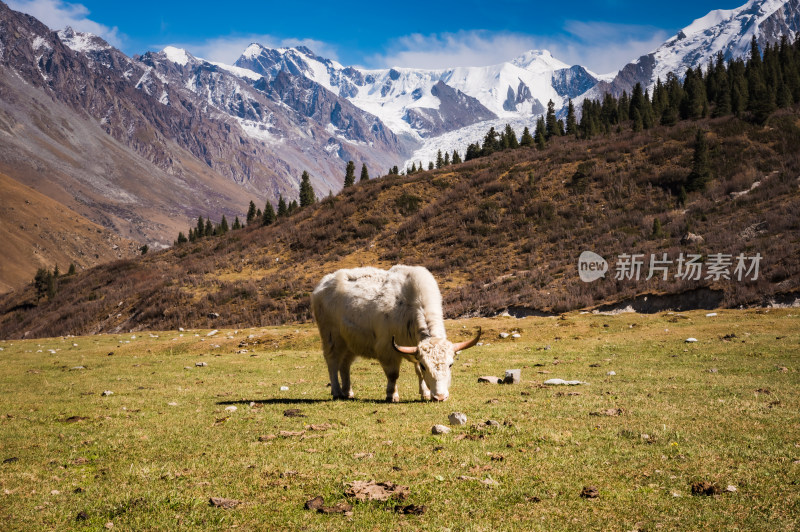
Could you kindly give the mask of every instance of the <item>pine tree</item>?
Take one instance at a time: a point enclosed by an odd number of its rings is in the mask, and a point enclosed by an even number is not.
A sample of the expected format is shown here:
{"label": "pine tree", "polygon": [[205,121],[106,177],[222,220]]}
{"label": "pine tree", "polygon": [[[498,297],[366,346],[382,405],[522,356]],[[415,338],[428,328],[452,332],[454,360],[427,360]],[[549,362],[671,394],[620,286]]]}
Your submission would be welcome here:
{"label": "pine tree", "polygon": [[239,216],[236,216],[232,228],[234,230],[238,230],[242,228],[242,225],[238,217]]}
{"label": "pine tree", "polygon": [[443,166],[445,166],[445,167],[450,165],[450,156],[448,152],[445,152],[443,162]]}
{"label": "pine tree", "polygon": [[660,219],[654,217],[652,231],[652,236],[655,238],[660,238],[662,235],[662,225]]}
{"label": "pine tree", "polygon": [[566,125],[566,135],[577,135],[577,125],[574,105],[570,97],[568,101],[568,107]]}
{"label": "pine tree", "polygon": [[457,150],[453,149],[452,160],[452,164],[460,164],[462,161],[460,156]]}
{"label": "pine tree", "polygon": [[443,160],[442,151],[438,150],[437,154],[436,163],[436,169],[438,169],[442,168],[443,164]]}
{"label": "pine tree", "polygon": [[51,272],[45,268],[39,268],[36,273],[34,279],[34,286],[36,294],[37,302],[47,295],[48,295],[55,290],[51,288],[53,285],[53,280]]}
{"label": "pine tree", "polygon": [[297,200],[292,200],[289,204],[287,210],[288,214],[290,215],[297,211],[299,207]]}
{"label": "pine tree", "polygon": [[368,181],[370,179],[368,170],[365,163],[362,163],[362,167],[360,175],[360,182]]}
{"label": "pine tree", "polygon": [[[178,245],[185,243],[188,241],[187,237],[182,233],[184,232],[179,232],[176,243],[177,242]],[[75,265],[71,265],[71,270],[74,266]]]}
{"label": "pine tree", "polygon": [[344,180],[343,188],[347,188],[355,184],[355,165],[352,160],[348,162],[346,168],[346,172]]}
{"label": "pine tree", "polygon": [[[299,191],[300,207],[304,207],[312,205],[316,202],[316,197],[312,186],[310,182],[310,177],[307,171],[304,171],[301,177],[300,192]],[[348,174],[352,174],[352,179],[349,185],[344,186],[350,186],[353,184],[354,176],[354,165],[351,160],[347,165],[348,170]],[[346,177],[345,183],[347,183],[347,179]]]}
{"label": "pine tree", "polygon": [[283,217],[287,216],[288,212],[288,209],[287,204],[282,195],[279,195],[278,207],[277,212],[277,217]]}
{"label": "pine tree", "polygon": [[546,146],[546,126],[544,118],[540,116],[537,120],[536,128],[534,134],[534,138],[535,144],[538,149],[543,150]]}
{"label": "pine tree", "polygon": [[686,190],[690,192],[704,189],[711,178],[710,162],[708,146],[704,131],[698,128],[696,135],[692,170],[687,179]]}
{"label": "pine tree", "polygon": [[428,169],[429,171],[434,170],[434,165],[433,161],[430,161],[428,165]]}
{"label": "pine tree", "polygon": [[417,172],[416,162],[412,162],[412,164],[411,168],[409,172],[409,174],[413,174]]}
{"label": "pine tree", "polygon": [[[74,263],[71,263],[69,267],[67,275],[70,276],[74,275],[76,272],[76,267]],[[184,240],[185,242],[185,238],[184,236]]]}
{"label": "pine tree", "polygon": [[529,131],[529,127],[525,126],[520,140],[520,146],[526,147],[530,147],[534,145],[534,140]]}
{"label": "pine tree", "polygon": [[394,165],[392,169],[392,174],[395,175],[399,175],[399,171],[398,166]]}
{"label": "pine tree", "polygon": [[250,225],[252,223],[256,216],[256,206],[254,202],[250,201],[246,219],[247,221],[247,225]]}
{"label": "pine tree", "polygon": [[489,155],[493,153],[499,149],[498,134],[492,126],[485,136],[484,139],[483,145],[481,149],[481,155],[484,156]]}
{"label": "pine tree", "polygon": [[206,225],[204,220],[202,216],[200,216],[199,215],[195,233],[196,238],[201,238],[206,235],[205,234],[205,229]]}
{"label": "pine tree", "polygon": [[219,224],[217,233],[218,235],[222,235],[226,234],[229,230],[229,226],[226,218],[224,214],[223,215],[220,224]]}
{"label": "pine tree", "polygon": [[558,127],[556,119],[555,110],[555,105],[553,101],[549,99],[547,107],[547,111],[545,121],[545,134],[546,140],[558,135]]}
{"label": "pine tree", "polygon": [[263,212],[262,219],[262,225],[270,225],[274,223],[276,219],[276,214],[274,209],[271,203],[267,201]]}
{"label": "pine tree", "polygon": [[515,149],[519,147],[519,143],[515,132],[510,124],[506,124],[504,132],[505,138],[505,142],[508,148]]}
{"label": "pine tree", "polygon": [[469,161],[481,156],[481,150],[480,146],[477,142],[472,144],[468,145],[465,156],[465,161]]}
{"label": "pine tree", "polygon": [[215,229],[213,224],[209,217],[207,220],[206,218],[206,223],[204,231],[204,235],[207,236],[212,236],[216,235]]}
{"label": "pine tree", "polygon": [[60,272],[57,263],[54,267],[53,273],[53,277],[57,280],[60,276]]}

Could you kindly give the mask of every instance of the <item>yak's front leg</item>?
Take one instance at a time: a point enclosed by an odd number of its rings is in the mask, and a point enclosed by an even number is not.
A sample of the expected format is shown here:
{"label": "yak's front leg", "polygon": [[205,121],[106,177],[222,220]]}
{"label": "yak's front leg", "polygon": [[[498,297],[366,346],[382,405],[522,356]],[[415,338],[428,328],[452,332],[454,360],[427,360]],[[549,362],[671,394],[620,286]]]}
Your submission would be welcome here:
{"label": "yak's front leg", "polygon": [[340,386],[339,379],[340,362],[336,356],[328,356],[326,353],[325,359],[327,364],[329,375],[332,399],[344,399],[345,397]]}
{"label": "yak's front leg", "polygon": [[397,382],[399,375],[400,359],[396,359],[389,362],[380,361],[387,378],[386,401],[396,403],[400,400],[397,388]]}
{"label": "yak's front leg", "polygon": [[415,370],[419,380],[419,392],[422,400],[431,400],[431,393],[427,385],[424,380],[422,371],[419,364],[415,362],[414,364]]}

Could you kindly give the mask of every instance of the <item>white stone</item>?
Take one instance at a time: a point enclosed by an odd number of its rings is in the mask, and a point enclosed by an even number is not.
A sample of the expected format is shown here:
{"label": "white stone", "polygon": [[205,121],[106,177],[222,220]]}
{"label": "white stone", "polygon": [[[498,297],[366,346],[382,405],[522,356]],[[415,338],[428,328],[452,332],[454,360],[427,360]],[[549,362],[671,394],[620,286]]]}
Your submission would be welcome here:
{"label": "white stone", "polygon": [[578,385],[589,384],[583,381],[575,380],[569,380],[569,381],[558,378],[555,378],[544,381],[544,385]]}
{"label": "white stone", "polygon": [[510,335],[509,334],[505,332],[501,332],[500,334],[499,332],[499,337],[502,338],[506,338]]}
{"label": "white stone", "polygon": [[521,380],[521,369],[511,369],[506,371],[503,380],[503,384],[518,384]]}
{"label": "white stone", "polygon": [[708,313],[707,312],[706,317],[713,317],[717,316],[717,313],[715,312],[711,312],[713,313]]}
{"label": "white stone", "polygon": [[685,340],[685,343],[694,343],[699,341],[696,338],[690,337]]}
{"label": "white stone", "polygon": [[521,338],[521,335],[518,333],[514,333],[510,336],[513,338],[518,339],[516,338]]}
{"label": "white stone", "polygon": [[289,387],[287,386],[281,386],[280,389],[280,391],[288,391],[289,389]]}
{"label": "white stone", "polygon": [[451,432],[450,428],[444,425],[437,424],[432,427],[432,434],[437,435],[442,434],[446,434]]}
{"label": "white stone", "polygon": [[228,405],[225,409],[225,411],[231,412],[235,412],[237,409],[237,407],[233,405],[229,406]]}
{"label": "white stone", "polygon": [[615,376],[616,374],[616,372],[612,370],[612,371],[607,372],[607,375],[610,376]]}
{"label": "white stone", "polygon": [[729,492],[733,493],[738,491],[736,486],[732,485],[728,485],[726,488],[726,491]]}
{"label": "white stone", "polygon": [[220,331],[216,330],[212,330],[206,335],[210,337],[218,333]]}
{"label": "white stone", "polygon": [[108,396],[113,395],[114,392],[109,390],[107,390],[102,392],[102,396]]}
{"label": "white stone", "polygon": [[194,365],[197,367],[204,367],[208,365],[206,362],[198,362]]}
{"label": "white stone", "polygon": [[448,420],[451,425],[466,425],[467,421],[467,415],[461,412],[454,412],[449,415]]}

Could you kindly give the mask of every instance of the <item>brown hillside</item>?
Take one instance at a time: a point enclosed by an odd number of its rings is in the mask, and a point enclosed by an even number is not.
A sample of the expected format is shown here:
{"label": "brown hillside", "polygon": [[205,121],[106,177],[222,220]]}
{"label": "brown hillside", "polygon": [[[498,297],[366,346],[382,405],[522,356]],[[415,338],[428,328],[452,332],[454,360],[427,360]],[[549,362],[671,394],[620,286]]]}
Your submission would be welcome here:
{"label": "brown hillside", "polygon": [[23,287],[30,282],[38,268],[53,269],[57,264],[62,273],[66,273],[70,264],[74,263],[79,271],[101,263],[136,256],[138,246],[134,241],[124,239],[112,232],[90,221],[61,204],[18,182],[4,174],[0,173],[0,195],[3,199],[0,208],[0,235],[3,257],[0,261],[0,293]]}
{"label": "brown hillside", "polygon": [[[665,300],[672,308],[761,304],[800,287],[800,122],[797,110],[774,115],[764,128],[730,118],[693,122],[636,133],[628,132],[590,140],[557,139],[543,151],[523,148],[412,176],[389,176],[360,184],[270,227],[248,228],[137,259],[100,267],[69,280],[53,300],[34,305],[32,291],[0,301],[0,337],[15,337],[163,328],[261,325],[309,319],[308,295],[322,275],[337,268],[362,265],[421,264],[429,267],[441,284],[448,316],[490,314],[509,308],[556,312],[624,301],[647,294],[651,310]],[[758,280],[683,281],[674,278],[643,280],[614,280],[614,262],[622,253],[666,253],[674,261],[680,253],[719,254],[763,256]],[[677,193],[691,170],[697,127],[707,130],[713,179],[705,191],[690,193],[684,207],[679,205]],[[577,260],[583,250],[593,250],[610,261],[608,277],[587,285],[578,279]],[[681,245],[681,238],[689,232],[703,236],[704,241]],[[661,234],[653,234],[655,217],[661,222]],[[659,296],[680,293],[669,302]]]}

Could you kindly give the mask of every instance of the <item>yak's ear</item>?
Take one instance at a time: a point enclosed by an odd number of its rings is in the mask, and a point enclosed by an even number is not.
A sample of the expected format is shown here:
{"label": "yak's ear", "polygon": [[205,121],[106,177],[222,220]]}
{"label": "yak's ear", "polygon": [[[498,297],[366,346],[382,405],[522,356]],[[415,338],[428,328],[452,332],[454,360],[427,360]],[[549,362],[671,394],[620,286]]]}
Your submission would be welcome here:
{"label": "yak's ear", "polygon": [[392,341],[393,348],[398,352],[403,354],[412,355],[418,355],[418,347],[416,346],[412,347],[402,346],[397,345],[393,336]]}

